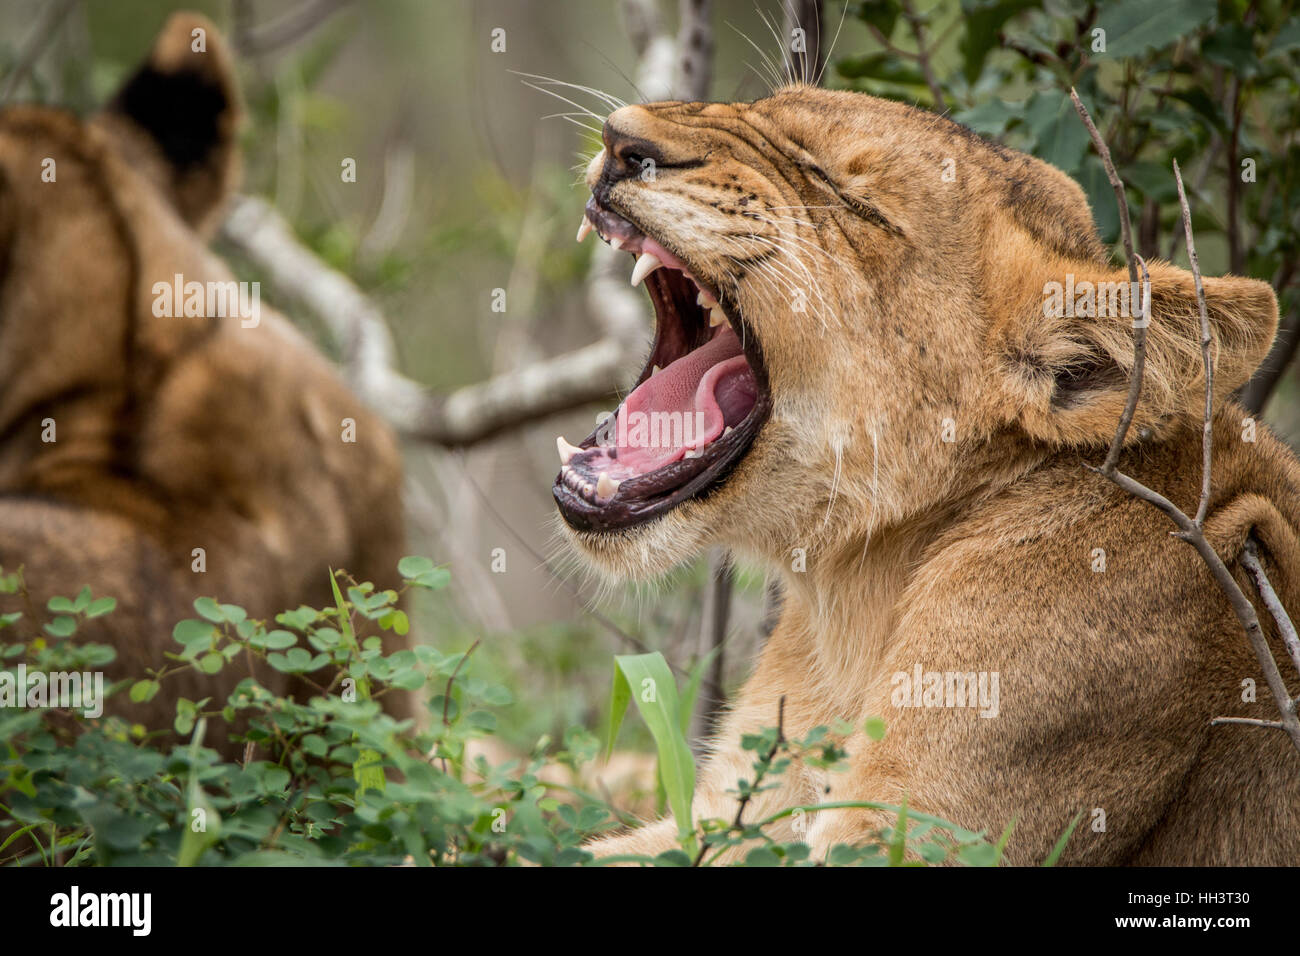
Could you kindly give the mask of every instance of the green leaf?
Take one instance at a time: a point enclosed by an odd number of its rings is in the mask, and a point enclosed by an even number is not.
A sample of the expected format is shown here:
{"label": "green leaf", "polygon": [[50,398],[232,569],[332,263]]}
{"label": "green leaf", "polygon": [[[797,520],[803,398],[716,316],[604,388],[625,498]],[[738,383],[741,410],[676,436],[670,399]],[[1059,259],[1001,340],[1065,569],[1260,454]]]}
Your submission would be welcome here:
{"label": "green leaf", "polygon": [[368,789],[372,789],[382,793],[386,788],[386,781],[381,760],[381,753],[371,749],[363,749],[353,766],[354,778],[358,785],[358,797]]}
{"label": "green leaf", "polygon": [[278,629],[255,635],[249,641],[254,646],[275,650],[280,650],[296,646],[298,639],[296,635],[284,630]]}
{"label": "green leaf", "polygon": [[604,759],[608,760],[612,753],[627,707],[630,702],[630,689],[621,669],[616,665],[613,677],[605,734],[605,750]]}
{"label": "green leaf", "polygon": [[111,597],[103,597],[92,602],[86,609],[86,618],[95,618],[110,613],[116,609],[116,599]]}
{"label": "green leaf", "polygon": [[886,732],[886,723],[882,718],[876,717],[868,717],[864,723],[863,729],[867,736],[874,741],[878,741],[883,740]]}
{"label": "green leaf", "polygon": [[679,724],[683,735],[689,735],[691,722],[702,681],[705,673],[722,648],[719,644],[698,660],[688,675],[688,682],[681,696]]}
{"label": "green leaf", "polygon": [[1042,864],[1045,867],[1054,867],[1060,858],[1073,832],[1084,815],[1084,811],[1080,810],[1074,817],[1049,854]]}
{"label": "green leaf", "polygon": [[67,616],[56,617],[44,626],[45,631],[55,638],[66,638],[72,635],[76,631],[77,625],[75,618]]}
{"label": "green leaf", "polygon": [[1099,16],[1098,25],[1106,31],[1106,55],[1113,57],[1130,57],[1170,45],[1181,37],[1193,33],[1212,18],[1216,9],[1215,0],[1127,0],[1106,7]]}
{"label": "green leaf", "polygon": [[193,606],[200,616],[213,623],[224,623],[226,619],[222,608],[214,599],[207,597],[200,597],[193,602]]}
{"label": "green leaf", "polygon": [[402,558],[398,563],[398,571],[405,578],[415,578],[434,569],[434,562],[428,558],[421,556],[408,556]]}
{"label": "green leaf", "polygon": [[67,597],[57,596],[53,596],[47,603],[47,609],[52,612],[57,613],[75,613],[75,609],[73,601]]}
{"label": "green leaf", "polygon": [[676,686],[668,665],[662,654],[655,652],[641,655],[626,655],[615,657],[616,672],[622,676],[625,688],[613,692],[612,701],[626,695],[633,700],[656,742],[660,775],[677,824],[680,838],[693,844],[693,829],[692,803],[695,780],[695,769],[693,757],[686,739],[680,728],[680,708]]}
{"label": "green leaf", "polygon": [[81,589],[73,603],[73,610],[78,613],[82,612],[90,605],[93,595],[88,585]]}
{"label": "green leaf", "polygon": [[1034,137],[1033,154],[1067,173],[1072,172],[1080,165],[1091,139],[1068,94],[1057,90],[1035,92],[1026,105],[1026,121]]}
{"label": "green leaf", "polygon": [[959,43],[959,49],[963,57],[963,71],[967,81],[973,85],[979,78],[986,58],[999,42],[999,32],[1008,20],[1025,9],[1036,5],[1036,0],[963,0],[962,5],[964,15],[965,31]]}
{"label": "green leaf", "polygon": [[160,683],[154,680],[141,680],[133,684],[129,693],[130,699],[134,702],[139,703],[146,702],[153,699],[160,690]]}
{"label": "green leaf", "polygon": [[188,619],[178,622],[173,629],[173,639],[183,645],[187,645],[211,638],[214,632],[213,625],[208,622],[195,619]]}
{"label": "green leaf", "polygon": [[901,4],[896,0],[869,0],[853,5],[852,14],[860,20],[877,28],[886,39],[890,39],[901,12]]}

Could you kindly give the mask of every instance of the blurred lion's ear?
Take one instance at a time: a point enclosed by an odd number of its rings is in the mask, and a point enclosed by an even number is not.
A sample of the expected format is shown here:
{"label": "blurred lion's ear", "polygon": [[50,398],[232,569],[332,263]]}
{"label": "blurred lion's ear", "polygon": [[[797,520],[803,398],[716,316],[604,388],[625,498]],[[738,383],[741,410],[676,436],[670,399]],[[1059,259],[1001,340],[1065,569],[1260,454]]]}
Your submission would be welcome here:
{"label": "blurred lion's ear", "polygon": [[[1018,425],[1032,437],[1055,444],[1104,446],[1112,437],[1126,402],[1133,361],[1133,323],[1141,317],[1141,290],[1130,283],[1127,270],[1112,270],[1086,262],[1062,262],[1034,270],[1032,280],[1026,275],[993,330],[1001,385]],[[1202,415],[1204,390],[1199,310],[1192,273],[1167,263],[1150,263],[1150,310],[1142,393],[1128,437],[1135,442],[1143,428],[1158,432],[1164,423],[1184,414]],[[1221,401],[1247,381],[1269,350],[1277,326],[1277,302],[1271,286],[1259,280],[1229,276],[1203,278],[1214,368],[1215,401]]]}
{"label": "blurred lion's ear", "polygon": [[242,114],[231,58],[226,43],[208,18],[190,12],[172,14],[157,37],[147,59],[126,82],[96,120],[116,138],[129,161],[163,177],[160,183],[182,217],[201,232],[215,226],[221,205],[237,185],[239,173],[238,132]]}

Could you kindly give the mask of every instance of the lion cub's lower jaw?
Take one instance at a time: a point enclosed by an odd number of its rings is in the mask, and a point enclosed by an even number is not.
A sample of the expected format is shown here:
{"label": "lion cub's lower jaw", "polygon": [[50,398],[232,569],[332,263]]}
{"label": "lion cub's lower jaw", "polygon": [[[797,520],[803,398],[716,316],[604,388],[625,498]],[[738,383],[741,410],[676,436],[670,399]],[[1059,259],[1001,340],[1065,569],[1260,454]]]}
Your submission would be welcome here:
{"label": "lion cub's lower jaw", "polygon": [[557,517],[556,525],[571,548],[591,571],[610,584],[658,578],[698,555],[714,542],[706,526],[690,520],[680,507],[659,519],[618,532],[587,532],[574,530]]}

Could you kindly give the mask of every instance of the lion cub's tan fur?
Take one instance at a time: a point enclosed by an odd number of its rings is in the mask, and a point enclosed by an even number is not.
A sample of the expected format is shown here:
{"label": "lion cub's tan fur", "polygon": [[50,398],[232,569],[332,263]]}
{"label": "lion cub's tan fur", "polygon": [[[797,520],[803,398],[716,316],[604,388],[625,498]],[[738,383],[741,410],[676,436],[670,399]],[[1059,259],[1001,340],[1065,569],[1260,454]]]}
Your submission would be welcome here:
{"label": "lion cub's tan fur", "polygon": [[[796,768],[750,805],[748,819],[797,803],[851,800],[899,803],[995,834],[1015,820],[1007,860],[1039,863],[1078,811],[1085,815],[1063,858],[1079,864],[1292,863],[1300,850],[1300,758],[1281,732],[1209,725],[1213,716],[1276,716],[1248,641],[1207,571],[1162,515],[1083,468],[1102,459],[1124,403],[1133,350],[1129,317],[1047,318],[1043,307],[1047,282],[1127,280],[1101,247],[1083,191],[1060,171],[925,112],[865,96],[795,87],[751,104],[667,103],[621,109],[608,118],[605,152],[587,173],[592,186],[625,149],[661,153],[656,177],[617,177],[608,201],[683,258],[700,278],[733,295],[759,341],[771,379],[774,413],[729,482],[646,526],[615,534],[569,533],[591,564],[612,577],[655,575],[718,542],[779,572],[786,596],[780,622],[720,731],[697,788],[696,815],[732,818],[736,778],[752,774],[739,735],[775,723],[781,697],[789,736],[838,718],[885,717],[885,740],[849,739],[850,770],[830,776]],[[1266,283],[1226,276],[1204,280],[1217,355],[1214,484],[1206,532],[1228,562],[1253,528],[1284,601],[1300,609],[1300,465],[1263,426],[1253,433],[1229,398],[1266,354],[1276,327],[1276,299]],[[1192,275],[1167,263],[1153,263],[1147,383],[1120,467],[1189,510],[1199,492],[1201,372]],[[999,674],[999,715],[984,719],[974,707],[894,707],[894,674],[927,671]],[[836,843],[869,841],[889,817],[862,810],[813,812],[803,836],[820,856]],[[667,819],[596,844],[597,852],[658,852],[674,844],[675,825]],[[1253,682],[1258,701],[1243,702],[1243,682]]]}

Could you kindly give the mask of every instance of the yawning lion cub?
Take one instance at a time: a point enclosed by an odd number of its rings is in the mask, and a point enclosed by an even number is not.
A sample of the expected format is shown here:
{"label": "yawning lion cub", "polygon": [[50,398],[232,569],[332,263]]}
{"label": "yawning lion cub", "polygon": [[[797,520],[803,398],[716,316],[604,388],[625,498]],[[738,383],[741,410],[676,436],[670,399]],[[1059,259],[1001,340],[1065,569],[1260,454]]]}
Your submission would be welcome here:
{"label": "yawning lion cub", "polygon": [[[755,796],[747,820],[796,804],[847,800],[898,803],[994,834],[1015,820],[1008,861],[1039,863],[1078,811],[1085,815],[1063,858],[1081,864],[1293,863],[1300,849],[1300,761],[1283,733],[1209,724],[1214,716],[1276,717],[1250,645],[1206,568],[1162,515],[1083,467],[1103,460],[1126,398],[1135,310],[1099,294],[1128,280],[1100,244],[1083,191],[1062,172],[931,114],[869,96],[797,86],[750,104],[663,103],[622,108],[607,118],[603,149],[587,170],[589,227],[637,257],[633,281],[645,280],[657,312],[657,338],[646,370],[610,425],[576,447],[560,443],[564,466],[553,490],[572,541],[594,567],[613,577],[656,575],[717,542],[780,572],[786,598],[780,622],[717,737],[696,792],[696,816],[733,818],[737,778],[753,776],[740,734],[776,724],[780,698],[789,737],[839,718],[884,717],[886,739],[850,738],[847,774],[791,769],[780,788]],[[1264,282],[1226,276],[1204,280],[1217,363],[1213,487],[1206,535],[1231,566],[1252,529],[1285,603],[1300,609],[1300,465],[1287,449],[1228,399],[1267,354],[1277,322],[1276,297]],[[1202,380],[1193,276],[1167,263],[1151,263],[1152,309],[1145,384],[1120,468],[1187,509],[1199,495]],[[805,837],[817,859],[835,844],[869,842],[890,817],[861,809],[812,813]],[[596,853],[656,853],[677,844],[671,819],[595,844]],[[1061,309],[1061,288],[1096,291]],[[953,699],[951,676],[970,693]]]}

